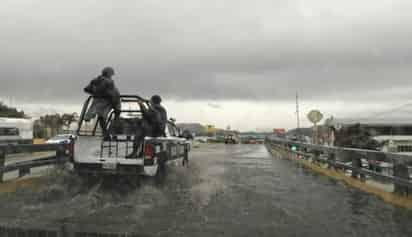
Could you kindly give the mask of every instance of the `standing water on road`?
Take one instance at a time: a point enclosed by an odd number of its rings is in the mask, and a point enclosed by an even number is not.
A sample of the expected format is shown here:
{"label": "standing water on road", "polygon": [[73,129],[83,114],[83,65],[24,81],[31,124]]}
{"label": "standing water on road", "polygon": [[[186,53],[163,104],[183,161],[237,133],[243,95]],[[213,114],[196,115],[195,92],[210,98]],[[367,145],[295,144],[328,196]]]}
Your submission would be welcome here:
{"label": "standing water on road", "polygon": [[204,145],[193,151],[189,170],[177,164],[168,167],[166,178],[159,184],[150,179],[134,180],[116,180],[110,179],[85,181],[66,172],[51,174],[44,187],[39,190],[21,190],[11,194],[0,194],[0,220],[2,226],[9,226],[53,228],[64,224],[70,229],[79,229],[95,232],[123,233],[128,232],[138,233],[144,236],[328,236],[412,236],[412,211],[401,209],[385,203],[376,197],[348,187],[327,177],[317,175],[287,160],[275,159],[260,145]]}

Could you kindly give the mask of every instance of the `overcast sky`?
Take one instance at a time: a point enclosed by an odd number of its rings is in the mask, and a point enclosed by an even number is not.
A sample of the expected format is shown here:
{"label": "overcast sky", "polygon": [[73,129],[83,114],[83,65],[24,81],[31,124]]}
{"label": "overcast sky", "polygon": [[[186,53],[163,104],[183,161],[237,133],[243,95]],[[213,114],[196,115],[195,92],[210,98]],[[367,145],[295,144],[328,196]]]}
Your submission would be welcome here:
{"label": "overcast sky", "polygon": [[[0,97],[5,98],[12,96],[24,107],[36,108],[38,104],[58,110],[74,108],[85,98],[81,89],[107,65],[113,66],[117,73],[114,79],[123,93],[136,93],[147,97],[157,92],[168,102],[170,113],[185,121],[202,121],[219,124],[234,124],[241,129],[281,127],[293,127],[294,115],[294,98],[297,90],[301,94],[303,113],[313,107],[321,107],[325,114],[355,114],[359,112],[373,111],[412,101],[412,1],[408,0],[254,0],[176,0],[172,1],[156,0],[73,0],[69,1],[51,0],[2,0],[0,10],[0,70],[1,74]],[[183,102],[187,111],[179,111],[179,107]],[[64,102],[68,107],[61,108]]]}

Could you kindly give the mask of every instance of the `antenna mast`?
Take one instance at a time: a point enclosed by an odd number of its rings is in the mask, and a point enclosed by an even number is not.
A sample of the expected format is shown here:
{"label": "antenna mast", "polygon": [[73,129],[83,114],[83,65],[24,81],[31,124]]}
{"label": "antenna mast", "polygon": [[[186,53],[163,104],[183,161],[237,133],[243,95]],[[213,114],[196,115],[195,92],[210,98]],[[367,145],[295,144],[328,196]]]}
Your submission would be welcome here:
{"label": "antenna mast", "polygon": [[297,126],[297,134],[299,138],[300,136],[300,121],[299,106],[299,101],[298,92],[296,92],[296,110]]}

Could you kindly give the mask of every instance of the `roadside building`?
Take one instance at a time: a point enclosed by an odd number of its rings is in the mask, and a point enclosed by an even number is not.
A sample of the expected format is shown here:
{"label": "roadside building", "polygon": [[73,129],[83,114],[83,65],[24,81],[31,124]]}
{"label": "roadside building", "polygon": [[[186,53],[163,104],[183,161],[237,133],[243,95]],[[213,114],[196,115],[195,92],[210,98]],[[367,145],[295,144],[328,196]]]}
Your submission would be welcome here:
{"label": "roadside building", "polygon": [[327,128],[327,133],[325,136],[329,144],[336,145],[339,133],[346,129],[357,127],[358,130],[370,135],[373,140],[377,142],[379,146],[379,150],[390,152],[395,152],[399,153],[412,154],[412,122],[404,118],[370,118],[366,119],[336,118],[332,117],[326,120],[325,124]]}
{"label": "roadside building", "polygon": [[268,133],[250,132],[241,132],[239,135],[240,142],[243,144],[263,144],[266,136],[270,136],[274,134],[272,133]]}
{"label": "roadside building", "polygon": [[199,123],[177,123],[176,126],[183,131],[189,131],[194,136],[206,136],[207,134],[203,125]]}

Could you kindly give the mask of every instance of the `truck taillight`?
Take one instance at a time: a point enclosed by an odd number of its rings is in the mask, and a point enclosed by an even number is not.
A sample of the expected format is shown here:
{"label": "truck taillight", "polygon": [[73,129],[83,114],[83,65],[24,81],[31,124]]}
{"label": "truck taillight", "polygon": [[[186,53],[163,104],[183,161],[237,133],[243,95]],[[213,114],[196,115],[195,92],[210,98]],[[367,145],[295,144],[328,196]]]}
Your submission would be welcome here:
{"label": "truck taillight", "polygon": [[149,158],[150,159],[154,157],[154,152],[155,154],[154,147],[152,144],[146,144],[144,148],[144,154],[145,158]]}

